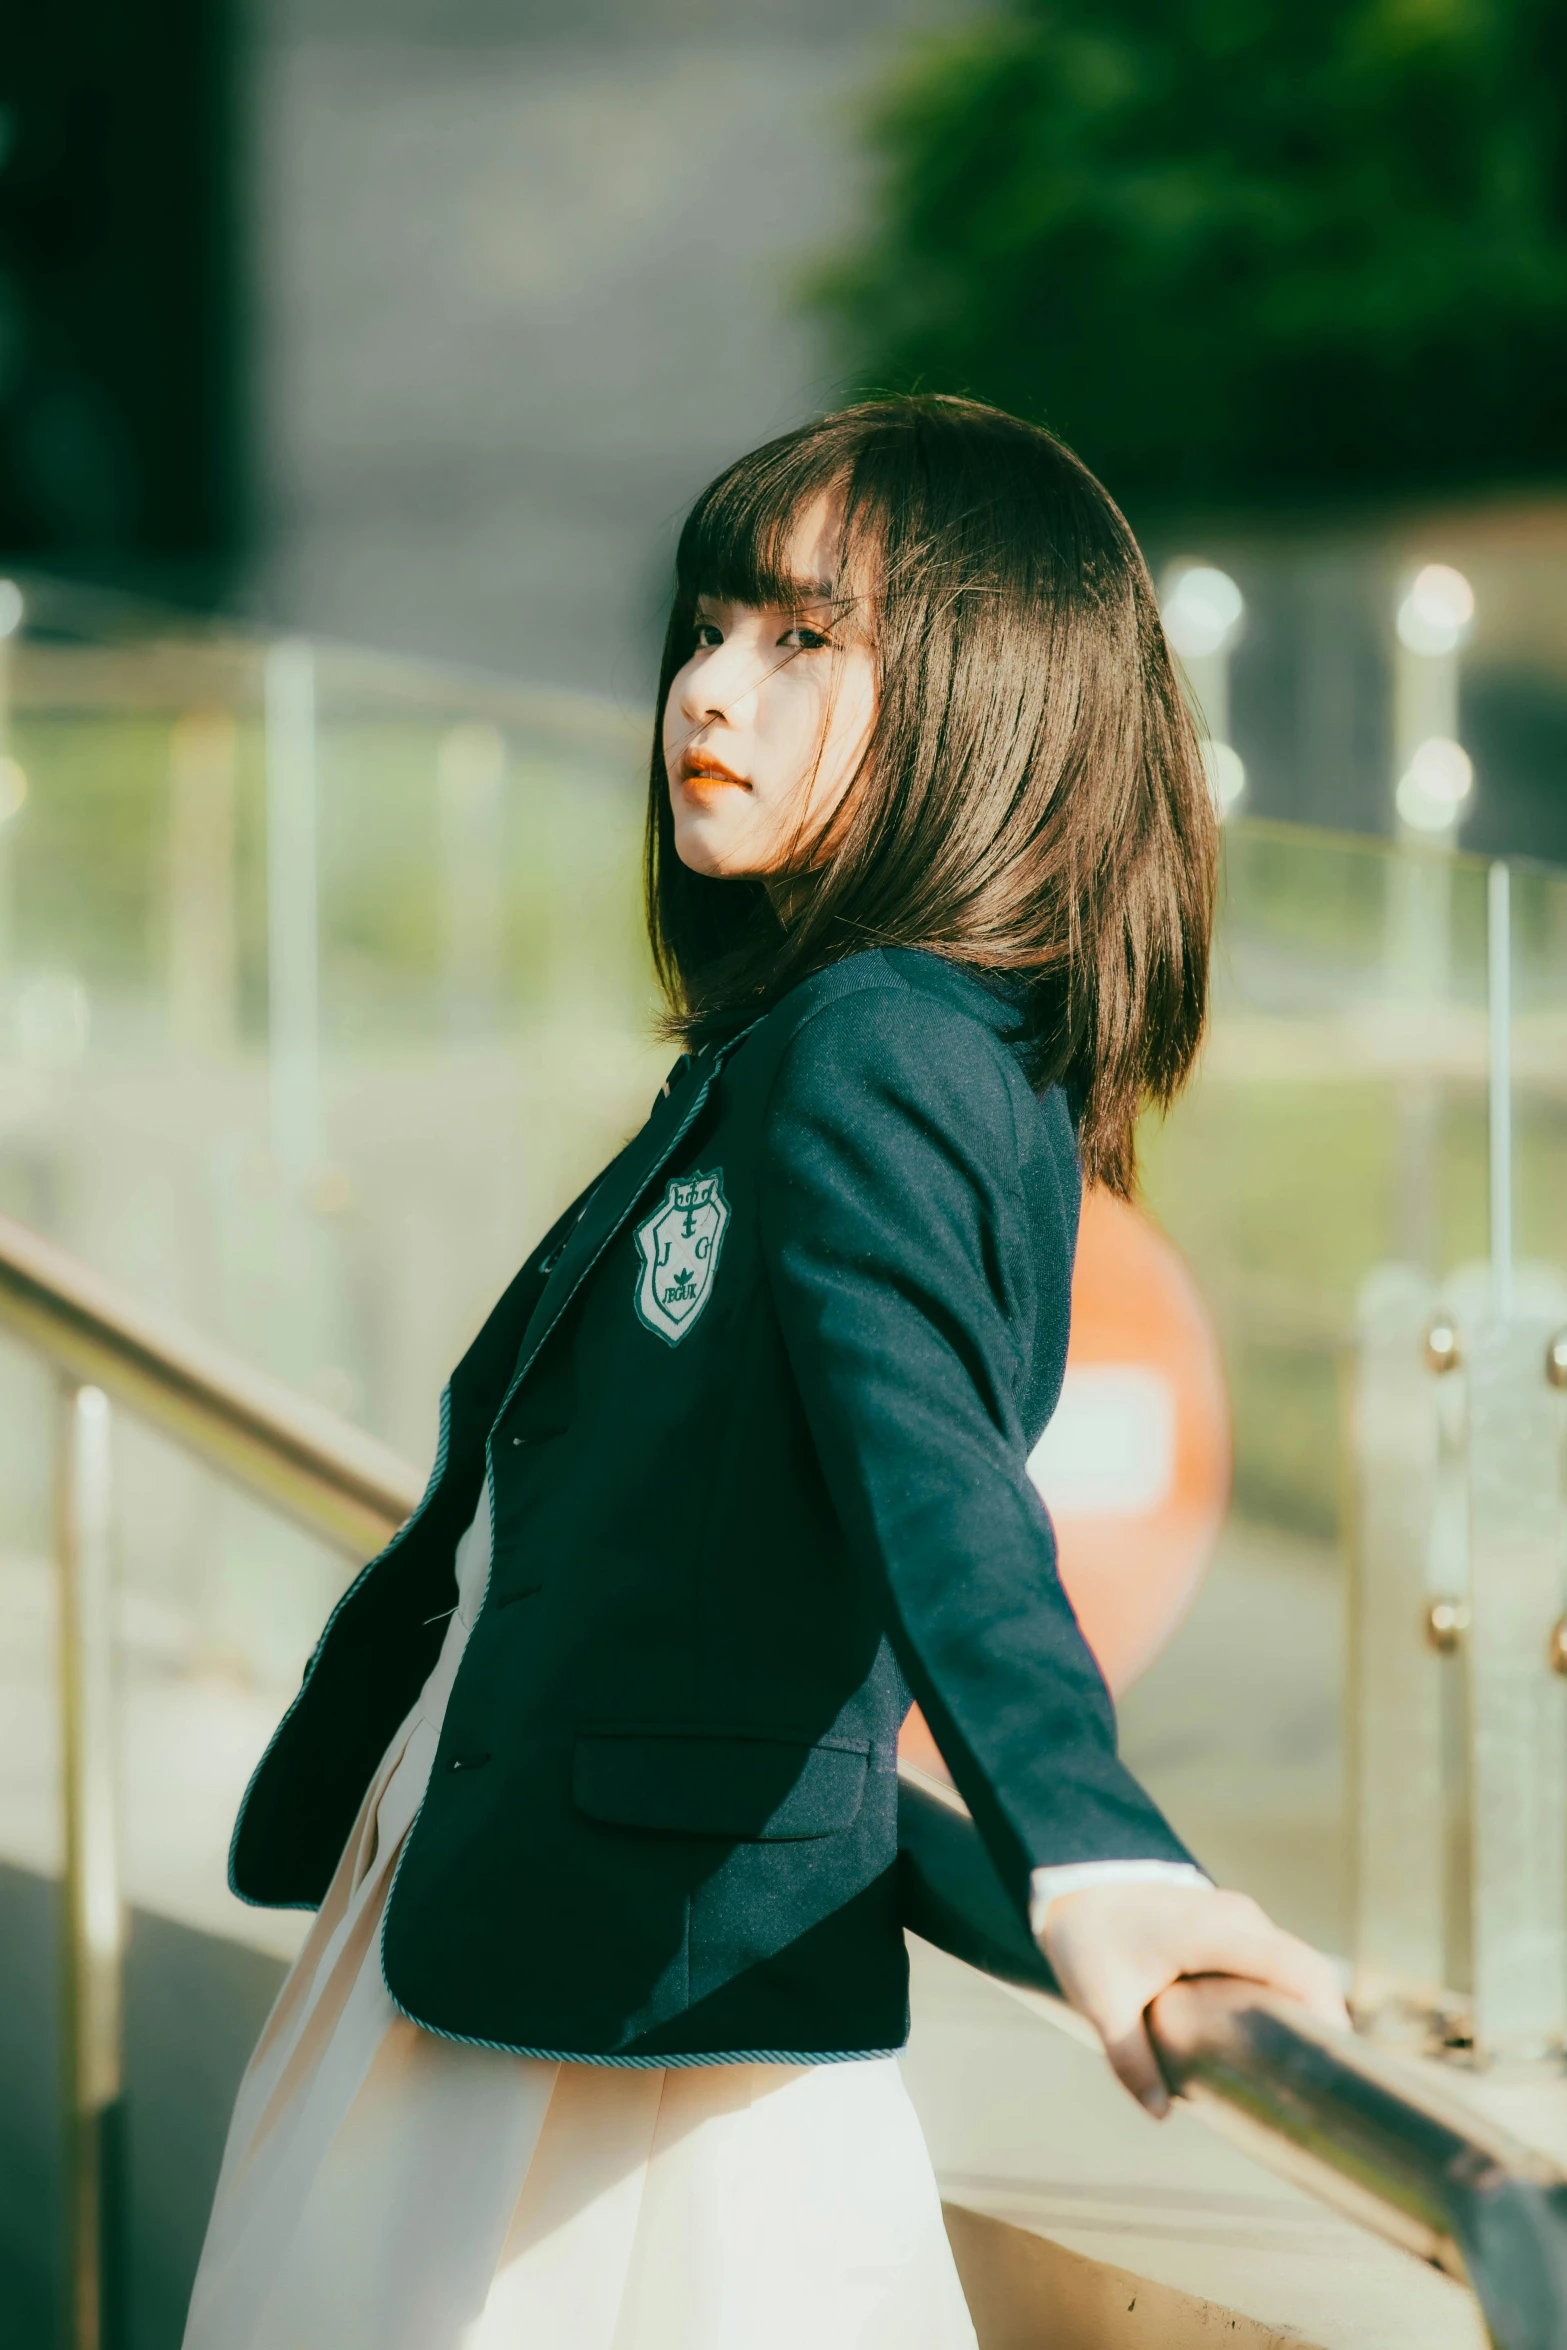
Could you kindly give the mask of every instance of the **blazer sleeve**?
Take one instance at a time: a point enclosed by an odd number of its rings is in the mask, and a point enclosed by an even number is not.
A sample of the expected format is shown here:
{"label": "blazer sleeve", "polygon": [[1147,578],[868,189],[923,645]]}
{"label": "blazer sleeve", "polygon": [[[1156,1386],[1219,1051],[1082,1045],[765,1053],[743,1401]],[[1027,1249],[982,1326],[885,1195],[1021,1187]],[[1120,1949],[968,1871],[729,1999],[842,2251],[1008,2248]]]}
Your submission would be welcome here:
{"label": "blazer sleeve", "polygon": [[830,1001],[795,1036],[781,1061],[767,1106],[761,1193],[762,1246],[784,1339],[832,1501],[897,1658],[1010,1893],[1026,1915],[1033,1868],[1109,1858],[1188,1862],[1191,1856],[1117,1756],[1113,1705],[1059,1581],[1050,1519],[1029,1477],[1018,1399],[1025,1368],[1014,1333],[1030,1333],[1035,1315],[1069,1315],[1073,1213],[1045,1170],[1042,1196],[1059,1204],[1059,1222],[1042,1248],[1038,1205],[1026,1202],[1004,1050],[971,1018],[889,987]]}

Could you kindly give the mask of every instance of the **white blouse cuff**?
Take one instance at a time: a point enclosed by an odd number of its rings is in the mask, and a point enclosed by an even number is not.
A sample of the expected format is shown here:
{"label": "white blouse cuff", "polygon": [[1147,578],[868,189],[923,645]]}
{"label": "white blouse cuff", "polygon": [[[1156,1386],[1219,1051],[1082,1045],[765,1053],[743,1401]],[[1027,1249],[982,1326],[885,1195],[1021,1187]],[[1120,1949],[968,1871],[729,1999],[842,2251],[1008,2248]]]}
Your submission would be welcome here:
{"label": "white blouse cuff", "polygon": [[1165,1883],[1196,1889],[1213,1889],[1212,1880],[1195,1864],[1145,1859],[1123,1859],[1038,1867],[1032,1872],[1030,1883],[1030,1927],[1036,1939],[1042,1934],[1050,1904],[1063,1895],[1098,1885],[1121,1883]]}

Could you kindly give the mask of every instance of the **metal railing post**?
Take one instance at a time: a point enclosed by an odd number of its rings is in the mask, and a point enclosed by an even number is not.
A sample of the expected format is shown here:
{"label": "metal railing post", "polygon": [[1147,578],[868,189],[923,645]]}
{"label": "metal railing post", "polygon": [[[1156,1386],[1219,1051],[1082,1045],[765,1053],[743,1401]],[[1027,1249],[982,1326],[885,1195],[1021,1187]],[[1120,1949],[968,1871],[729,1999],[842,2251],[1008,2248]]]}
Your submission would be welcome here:
{"label": "metal railing post", "polygon": [[[62,1385],[58,1536],[67,1834],[64,1957],[72,2238],[69,2350],[122,2350],[128,2330],[122,2151],[121,1973],[124,1933],[116,1847],[109,1400],[355,1559],[418,1507],[422,1480],[383,1446],[206,1341],[150,1313],[51,1243],[0,1215],[0,1331],[50,1360]],[[1500,2350],[1567,2350],[1567,2174],[1406,2063],[1322,2028],[1244,1983],[1210,1978],[1177,1984],[1155,2004],[1153,2035],[1171,2088],[1194,2096],[1259,2155],[1396,2243],[1472,2282]],[[899,1760],[900,1890],[904,1924],[1033,2000],[1055,1980],[955,1788]],[[1495,1495],[1534,1484],[1542,1421],[1534,1400],[1508,1403],[1520,1377],[1543,1381],[1559,1460],[1567,1336],[1554,1286],[1521,1282],[1531,1316],[1550,1306],[1527,1362],[1499,1358],[1497,1391],[1480,1399],[1487,1462],[1468,1487],[1475,1564],[1473,1656],[1492,1681],[1490,1649],[1517,1629],[1492,1589],[1528,1566],[1531,1624],[1543,1594],[1535,1504],[1517,1522]],[[1555,2040],[1560,1952],[1553,1890],[1548,1950],[1528,1946],[1537,1909],[1509,1913],[1498,1948],[1479,1953],[1479,1978],[1496,1982],[1491,2017],[1500,2045]],[[1417,1625],[1396,1614],[1387,1629],[1467,1655],[1472,1647],[1446,1559],[1426,1553],[1414,1527],[1399,1533],[1407,1598],[1427,1594]],[[1547,1772],[1558,1771],[1562,1723],[1536,1692],[1520,1704],[1524,1737],[1500,1742],[1478,1812],[1508,1802],[1507,1772],[1541,1751],[1544,1722]],[[1413,1397],[1397,1395],[1370,1451],[1426,1475],[1432,1447]],[[1423,1356],[1429,1370],[1456,1369],[1465,1354],[1462,1316],[1426,1324]],[[1567,1617],[1557,1615],[1539,1665],[1567,1674]],[[1557,1809],[1524,1801],[1530,1836],[1557,1834]],[[1052,1997],[1045,2012],[1081,2038],[1093,2029]],[[1412,1915],[1429,1941],[1433,1911],[1426,1880]],[[1381,1334],[1413,1347],[1416,1324]],[[1424,1555],[1432,1572],[1422,1587],[1413,1570]]]}
{"label": "metal railing post", "polygon": [[62,1381],[60,1391],[57,1521],[65,1859],[62,1953],[67,2145],[69,2343],[72,2350],[116,2350],[123,2339],[123,2096],[121,1990],[124,1932],[118,1857],[114,1699],[114,1628],[110,1517],[110,1406],[102,1388]]}
{"label": "metal railing post", "polygon": [[1469,1538],[1472,1619],[1466,1643],[1471,1787],[1471,1938],[1476,2050],[1500,2058],[1560,2057],[1567,2040],[1567,1691],[1553,1670],[1552,1628],[1561,1612],[1564,1517],[1561,1489],[1562,1428],[1545,1361],[1560,1309],[1478,1321],[1469,1345]]}
{"label": "metal railing post", "polygon": [[1439,1591],[1433,1575],[1443,1466],[1437,1389],[1428,1339],[1436,1301],[1431,1281],[1413,1266],[1386,1266],[1364,1284],[1357,1311],[1358,1345],[1353,1427],[1356,1461],[1353,1567],[1349,1592],[1352,1835],[1357,2006],[1382,2012],[1392,1983],[1448,1983],[1443,1874],[1443,1674],[1449,1664],[1418,1634]]}

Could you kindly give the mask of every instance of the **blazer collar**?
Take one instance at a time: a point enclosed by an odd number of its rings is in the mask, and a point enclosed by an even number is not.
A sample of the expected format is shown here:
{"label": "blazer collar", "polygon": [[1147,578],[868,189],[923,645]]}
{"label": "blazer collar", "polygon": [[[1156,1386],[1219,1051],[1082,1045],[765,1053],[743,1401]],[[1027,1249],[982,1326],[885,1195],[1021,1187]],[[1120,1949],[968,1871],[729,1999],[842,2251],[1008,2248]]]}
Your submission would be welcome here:
{"label": "blazer collar", "polygon": [[563,1247],[559,1250],[523,1334],[516,1369],[500,1408],[502,1412],[584,1279],[614,1238],[700,1114],[719,1070],[759,1022],[754,1021],[719,1045],[685,1057],[655,1101],[647,1123],[605,1170]]}

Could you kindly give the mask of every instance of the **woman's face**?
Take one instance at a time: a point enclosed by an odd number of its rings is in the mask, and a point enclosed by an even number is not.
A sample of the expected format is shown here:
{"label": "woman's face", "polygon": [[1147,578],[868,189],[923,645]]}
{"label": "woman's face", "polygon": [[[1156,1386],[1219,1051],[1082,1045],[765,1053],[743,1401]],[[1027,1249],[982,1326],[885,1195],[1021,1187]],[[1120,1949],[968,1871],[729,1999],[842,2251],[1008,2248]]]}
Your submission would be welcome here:
{"label": "woman's face", "polygon": [[672,682],[664,713],[663,740],[677,854],[694,871],[720,877],[781,875],[798,869],[855,777],[876,709],[872,649],[834,601],[839,535],[837,503],[825,495],[803,513],[789,545],[789,574],[803,584],[798,605],[762,609],[703,597],[697,605],[692,653]]}

